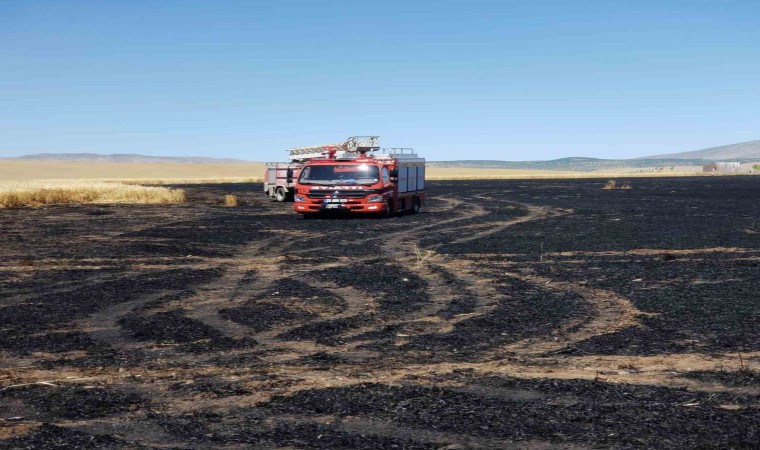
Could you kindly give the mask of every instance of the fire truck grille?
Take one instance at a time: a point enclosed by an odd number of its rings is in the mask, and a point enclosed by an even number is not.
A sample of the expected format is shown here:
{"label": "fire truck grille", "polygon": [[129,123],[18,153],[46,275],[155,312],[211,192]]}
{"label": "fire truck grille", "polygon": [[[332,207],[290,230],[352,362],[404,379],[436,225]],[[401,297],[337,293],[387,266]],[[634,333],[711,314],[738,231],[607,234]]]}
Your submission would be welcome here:
{"label": "fire truck grille", "polygon": [[[341,198],[362,198],[368,195],[378,191],[370,190],[338,190],[339,194]],[[323,198],[327,196],[332,196],[337,191],[316,191],[318,192],[311,191],[306,195],[310,198],[315,199],[319,198]]]}

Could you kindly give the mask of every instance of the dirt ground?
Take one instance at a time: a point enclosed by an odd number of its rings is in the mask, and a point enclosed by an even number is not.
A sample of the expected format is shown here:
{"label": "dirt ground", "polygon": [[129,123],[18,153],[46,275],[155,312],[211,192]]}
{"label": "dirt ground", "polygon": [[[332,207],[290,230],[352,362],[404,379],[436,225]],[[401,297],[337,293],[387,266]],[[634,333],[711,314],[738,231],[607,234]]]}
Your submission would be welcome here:
{"label": "dirt ground", "polygon": [[[526,180],[429,182],[428,203],[420,214],[383,220],[368,218],[300,220],[287,205],[267,201],[256,184],[187,186],[189,204],[177,206],[61,206],[0,211],[0,448],[422,448],[757,448],[760,444],[760,201],[760,177],[634,179],[630,190],[602,190],[603,180]],[[236,193],[245,205],[228,209],[218,205],[225,193]]]}

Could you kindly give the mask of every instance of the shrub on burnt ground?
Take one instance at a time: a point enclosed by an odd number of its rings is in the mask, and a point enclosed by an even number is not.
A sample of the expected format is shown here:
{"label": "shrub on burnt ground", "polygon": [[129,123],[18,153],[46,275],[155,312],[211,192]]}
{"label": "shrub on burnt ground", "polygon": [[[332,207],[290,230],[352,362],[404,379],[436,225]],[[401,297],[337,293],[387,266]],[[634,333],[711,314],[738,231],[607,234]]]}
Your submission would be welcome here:
{"label": "shrub on burnt ground", "polygon": [[223,202],[223,206],[228,207],[236,207],[244,203],[240,201],[236,195],[232,194],[226,194],[224,197]]}
{"label": "shrub on burnt ground", "polygon": [[316,317],[316,315],[307,311],[291,309],[280,305],[267,303],[259,303],[254,300],[247,302],[241,306],[232,308],[223,309],[218,312],[219,316],[225,319],[248,327],[257,332],[265,331],[279,324],[295,321],[301,321],[310,319]]}
{"label": "shrub on burnt ground", "polygon": [[118,278],[105,282],[83,286],[72,291],[52,293],[33,298],[26,303],[0,308],[0,327],[28,334],[38,333],[47,327],[59,324],[66,324],[107,308],[139,298],[159,290],[173,289],[206,283],[220,276],[222,272],[216,269],[191,270],[183,269],[175,269],[131,277]]}
{"label": "shrub on burnt ground", "polygon": [[733,371],[693,371],[680,375],[683,377],[700,381],[717,383],[729,386],[739,387],[748,386],[760,387],[760,372],[752,370],[740,370]]}
{"label": "shrub on burnt ground", "polygon": [[287,340],[314,340],[316,343],[324,345],[337,345],[343,342],[341,334],[352,329],[373,323],[377,319],[371,315],[356,316],[322,321],[307,324],[288,331],[277,336],[278,339]]}
{"label": "shrub on burnt ground", "polygon": [[0,397],[10,397],[22,400],[25,403],[34,407],[39,411],[38,416],[68,419],[87,419],[107,416],[130,411],[148,405],[150,402],[136,393],[101,387],[65,386],[32,385],[0,391]]}
{"label": "shrub on burnt ground", "polygon": [[393,314],[413,312],[431,301],[426,289],[428,285],[423,279],[413,273],[395,265],[389,264],[382,260],[376,260],[347,267],[333,268],[312,272],[308,275],[332,281],[341,286],[349,286],[378,295],[381,313]]}
{"label": "shrub on burnt ground", "polygon": [[0,332],[0,349],[22,355],[27,355],[34,352],[59,353],[80,350],[85,350],[97,344],[88,334],[81,332],[54,332],[36,335],[32,335],[18,334],[14,332]]}
{"label": "shrub on burnt ground", "polygon": [[[289,397],[277,397],[263,407],[278,413],[291,414],[355,416],[392,421],[402,425],[445,432],[496,437],[515,440],[548,440],[552,442],[590,443],[594,445],[655,446],[662,448],[703,445],[751,447],[760,444],[760,437],[755,426],[758,409],[750,405],[746,410],[730,411],[718,407],[710,395],[650,387],[607,385],[602,382],[576,381],[558,382],[550,392],[555,397],[573,396],[572,401],[555,403],[544,397],[529,400],[511,399],[509,395],[489,396],[447,388],[424,386],[393,386],[370,384],[299,392]],[[538,383],[527,381],[522,388],[534,389]],[[697,402],[697,406],[685,408],[684,404]]]}
{"label": "shrub on burnt ground", "polygon": [[0,440],[0,448],[27,449],[74,449],[91,450],[114,449],[141,449],[146,447],[107,435],[94,435],[50,424],[44,424],[23,436],[15,437],[10,439]]}

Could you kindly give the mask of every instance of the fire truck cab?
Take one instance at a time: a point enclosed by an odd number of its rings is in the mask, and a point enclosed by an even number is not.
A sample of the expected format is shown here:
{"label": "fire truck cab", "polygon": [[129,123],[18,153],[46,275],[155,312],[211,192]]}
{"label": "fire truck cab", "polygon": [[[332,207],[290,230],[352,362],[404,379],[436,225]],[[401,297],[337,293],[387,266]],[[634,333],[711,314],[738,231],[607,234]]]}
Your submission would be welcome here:
{"label": "fire truck cab", "polygon": [[381,149],[377,144],[380,137],[374,136],[350,137],[345,143],[312,148],[325,153],[318,156],[311,154],[309,160],[305,162],[296,181],[293,210],[308,219],[320,214],[340,212],[349,213],[368,213],[381,215],[386,217],[401,212],[417,213],[425,202],[425,160],[417,156],[412,149],[402,148]]}

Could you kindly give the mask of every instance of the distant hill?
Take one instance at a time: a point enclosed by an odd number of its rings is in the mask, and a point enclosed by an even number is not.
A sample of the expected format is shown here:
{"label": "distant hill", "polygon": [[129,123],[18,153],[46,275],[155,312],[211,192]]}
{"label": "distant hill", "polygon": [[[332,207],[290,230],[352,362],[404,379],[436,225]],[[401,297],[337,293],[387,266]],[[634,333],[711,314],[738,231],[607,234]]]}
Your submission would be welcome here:
{"label": "distant hill", "polygon": [[[701,166],[707,161],[726,161],[755,162],[760,161],[760,140],[694,151],[658,155],[634,159],[619,160],[578,157],[571,157],[545,161],[460,160],[452,161],[427,161],[430,167],[455,167],[536,170],[571,171],[587,172],[624,169],[636,170],[640,169],[665,170],[669,168],[688,166]],[[224,163],[251,163],[251,161],[223,158],[197,157],[165,157],[134,154],[116,154],[106,155],[89,153],[56,154],[52,153],[44,153],[23,156],[10,159],[27,160],[137,163],[178,163],[195,164]]]}
{"label": "distant hill", "polygon": [[642,159],[620,160],[574,157],[544,161],[514,161],[480,160],[436,161],[429,161],[428,165],[435,167],[460,167],[514,169],[525,170],[549,170],[589,172],[608,169],[632,168],[645,168],[679,166],[689,165],[700,166],[705,162],[700,160],[666,159]]}
{"label": "distant hill", "polygon": [[715,147],[701,150],[650,156],[644,159],[654,159],[658,160],[662,159],[677,160],[691,159],[720,161],[721,160],[735,160],[760,159],[760,140]]}
{"label": "distant hill", "polygon": [[90,153],[69,153],[65,154],[45,153],[26,155],[12,159],[25,160],[32,160],[94,162],[138,163],[180,163],[197,164],[220,163],[250,163],[251,161],[223,158],[197,157],[170,157],[150,156],[135,154],[116,154],[106,155]]}
{"label": "distant hill", "polygon": [[692,166],[702,166],[707,161],[728,161],[751,162],[760,161],[760,140],[694,151],[659,155],[633,159],[620,160],[579,157],[573,157],[544,161],[514,161],[480,160],[430,161],[428,165],[442,167],[500,168],[505,169],[579,171],[586,172],[614,169],[644,169]]}

